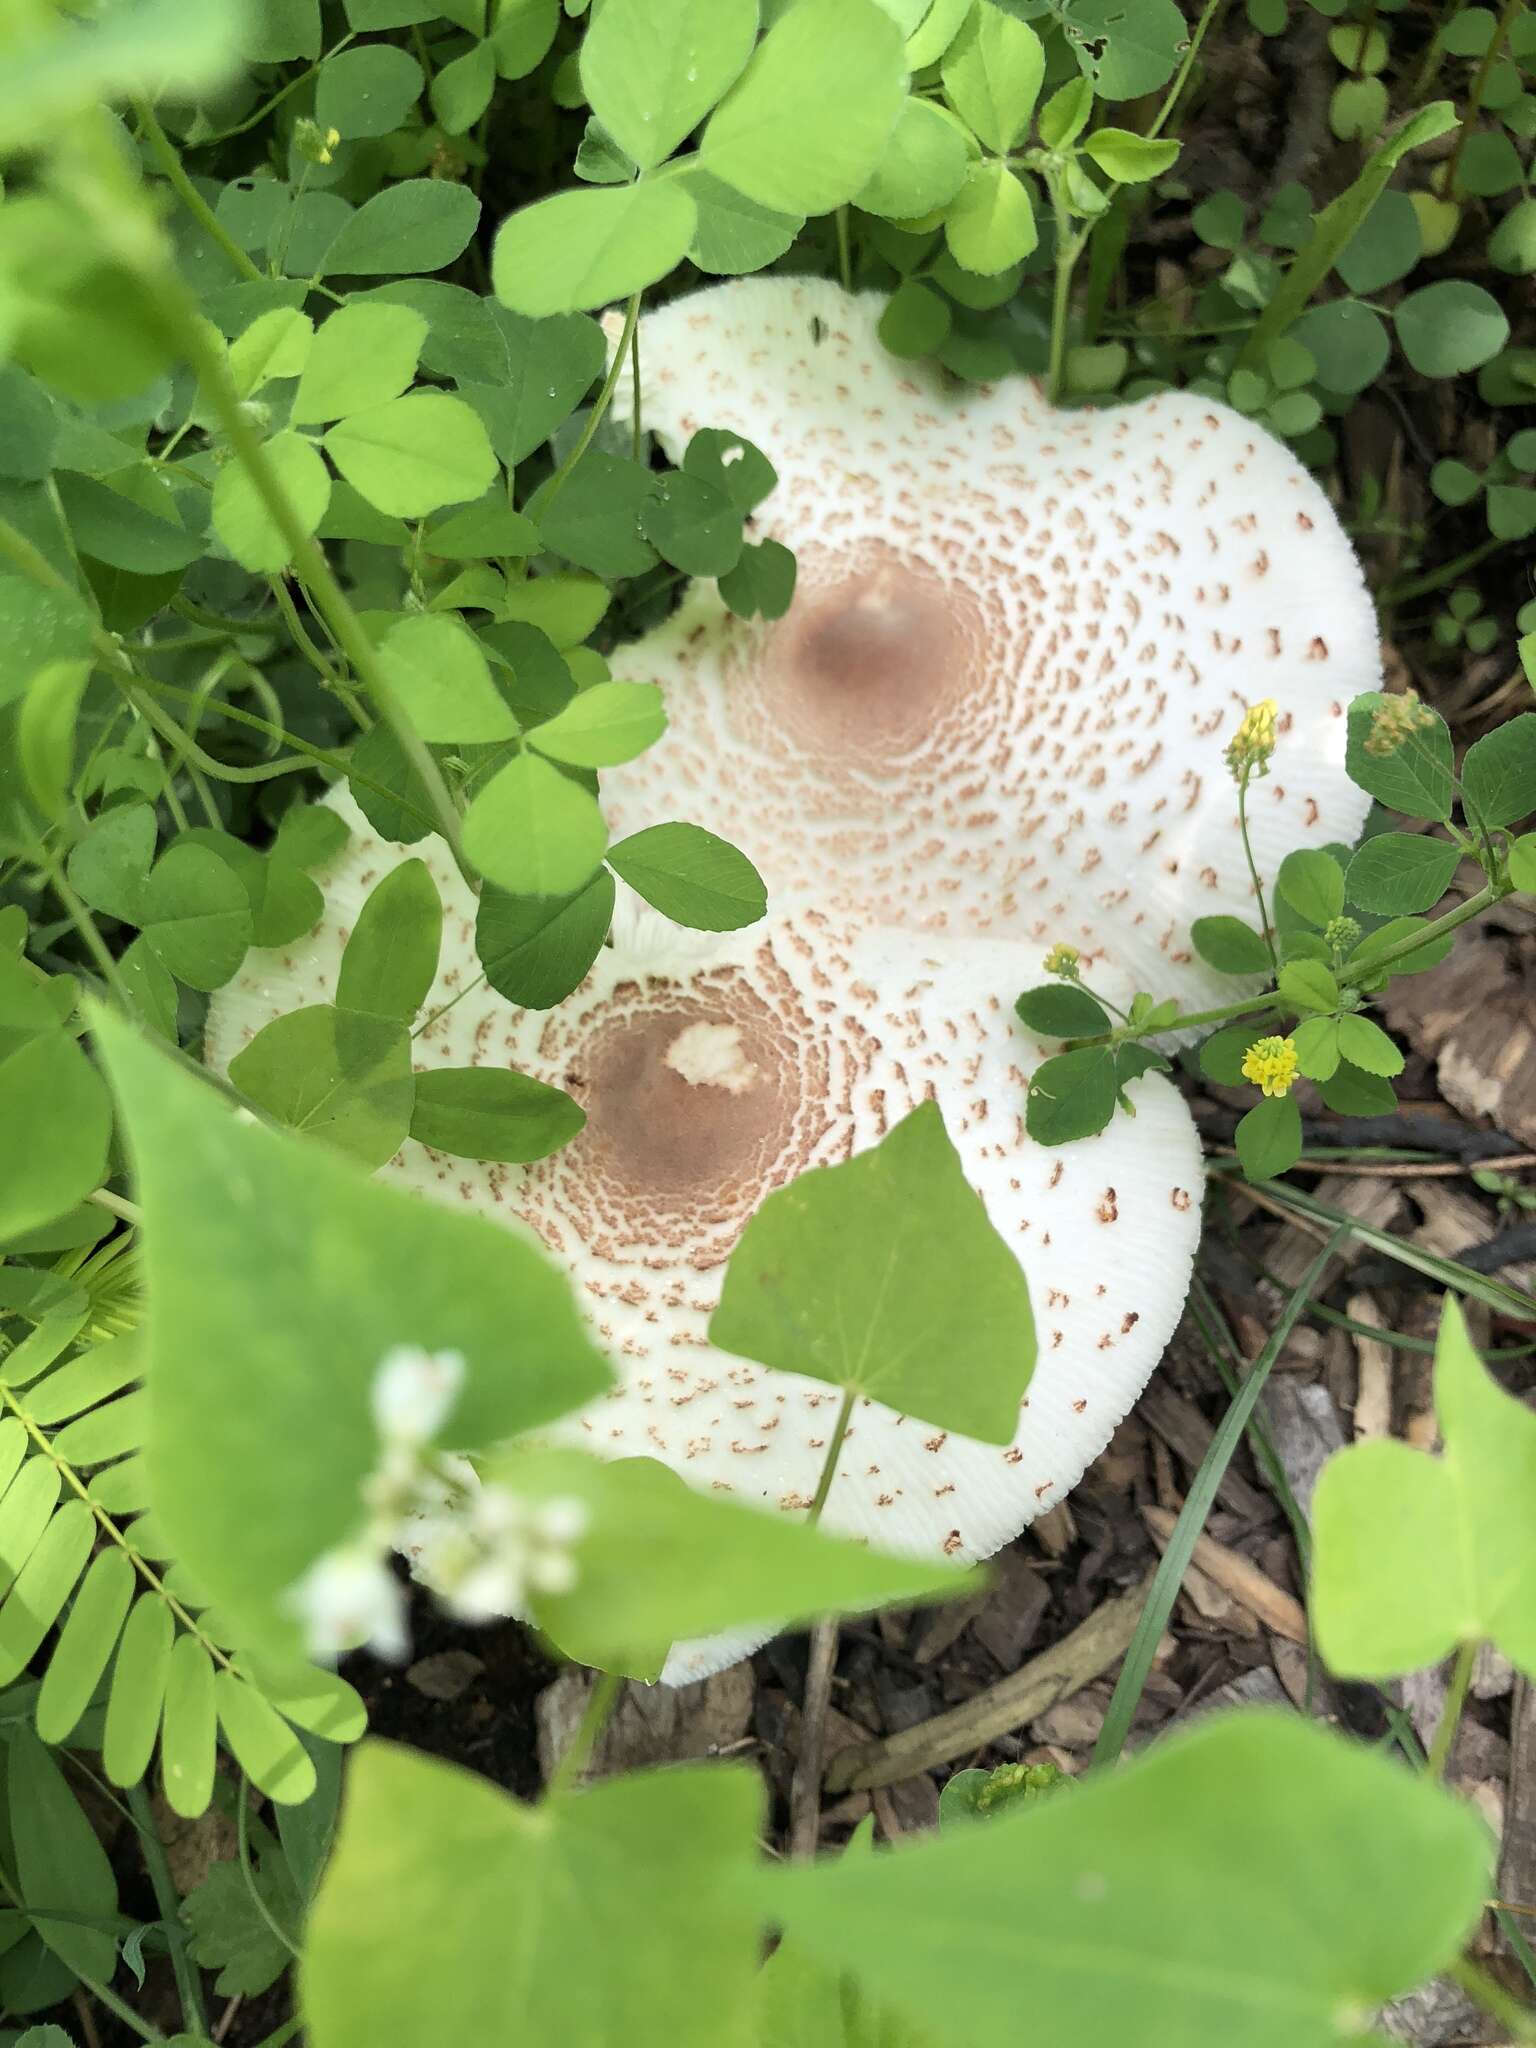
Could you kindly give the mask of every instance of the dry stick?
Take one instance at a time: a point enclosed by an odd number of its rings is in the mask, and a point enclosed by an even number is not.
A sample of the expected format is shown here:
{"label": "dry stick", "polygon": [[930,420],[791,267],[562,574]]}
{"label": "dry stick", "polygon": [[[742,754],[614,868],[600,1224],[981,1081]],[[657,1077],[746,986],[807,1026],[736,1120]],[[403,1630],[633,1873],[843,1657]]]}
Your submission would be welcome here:
{"label": "dry stick", "polygon": [[[799,1752],[790,1790],[789,1852],[793,1857],[813,1858],[819,1842],[821,1797],[825,1749],[825,1732],[838,1646],[838,1626],[835,1616],[818,1618],[812,1629],[806,1684],[802,1702]],[[808,1518],[811,1527],[820,1522],[831,1488],[856,1397],[854,1387],[845,1387]]]}
{"label": "dry stick", "polygon": [[1153,1579],[1150,1574],[1132,1590],[1102,1604],[1082,1625],[1022,1668],[958,1706],[907,1731],[838,1753],[826,1771],[826,1791],[834,1795],[888,1785],[977,1751],[1011,1733],[1105,1673],[1122,1657],[1132,1638]]}
{"label": "dry stick", "polygon": [[[1243,1554],[1204,1534],[1193,1543],[1192,1562],[1229,1596],[1276,1633],[1298,1643],[1306,1643],[1308,1634],[1305,1613],[1299,1602]],[[1148,1505],[1140,1512],[1160,1550],[1165,1546],[1176,1524],[1177,1516],[1168,1510]]]}

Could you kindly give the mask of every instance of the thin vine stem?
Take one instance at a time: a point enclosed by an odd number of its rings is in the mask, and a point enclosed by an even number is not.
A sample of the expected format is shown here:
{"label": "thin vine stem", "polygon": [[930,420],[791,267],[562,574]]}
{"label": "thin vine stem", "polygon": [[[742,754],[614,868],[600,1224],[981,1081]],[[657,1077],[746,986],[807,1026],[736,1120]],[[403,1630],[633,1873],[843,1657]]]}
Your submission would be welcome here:
{"label": "thin vine stem", "polygon": [[182,204],[203,230],[247,281],[262,281],[263,274],[246,251],[237,244],[197,191],[186,171],[179,153],[161,126],[147,98],[133,100],[136,117],[158,163]]}
{"label": "thin vine stem", "polygon": [[1443,1778],[1454,1745],[1474,1670],[1478,1647],[1476,1640],[1467,1640],[1458,1647],[1444,1708],[1431,1743],[1425,1765],[1426,1776]]}
{"label": "thin vine stem", "polygon": [[1238,819],[1241,842],[1259,910],[1262,936],[1270,959],[1272,975],[1278,982],[1280,971],[1280,963],[1260,875],[1252,848],[1247,813],[1248,774],[1245,770],[1238,782]]}
{"label": "thin vine stem", "polygon": [[635,334],[639,316],[642,294],[636,291],[627,302],[623,326],[605,378],[576,442],[544,487],[540,503],[546,509],[562,489],[582,457],[590,447],[609,408]]}
{"label": "thin vine stem", "polygon": [[208,2040],[208,2025],[199,1980],[180,1938],[180,1904],[163,1842],[156,1825],[150,1801],[141,1782],[127,1790],[127,1800],[137,1829],[160,1916],[168,1928],[171,1960],[186,2031],[198,2040]]}

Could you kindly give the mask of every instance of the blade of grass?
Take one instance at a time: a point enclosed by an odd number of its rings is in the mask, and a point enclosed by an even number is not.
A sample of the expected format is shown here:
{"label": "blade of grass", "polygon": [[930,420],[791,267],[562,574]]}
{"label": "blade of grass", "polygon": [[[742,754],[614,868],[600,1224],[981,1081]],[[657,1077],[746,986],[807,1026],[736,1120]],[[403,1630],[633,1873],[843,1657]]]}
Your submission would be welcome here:
{"label": "blade of grass", "polygon": [[[1342,1226],[1346,1235],[1351,1235],[1395,1261],[1436,1281],[1440,1285],[1479,1301],[1500,1313],[1525,1321],[1536,1320],[1536,1298],[1458,1262],[1427,1251],[1396,1234],[1353,1217],[1280,1179],[1266,1183],[1264,1191],[1269,1201],[1322,1224]],[[1222,1171],[1222,1163],[1215,1161],[1215,1171]]]}
{"label": "blade of grass", "polygon": [[1219,1484],[1244,1433],[1277,1357],[1354,1219],[1342,1218],[1291,1296],[1260,1357],[1252,1364],[1207,1450],[1169,1540],[1122,1668],[1093,1754],[1091,1769],[1111,1766],[1120,1755],[1162,1635],[1190,1560],[1195,1543],[1211,1510]]}
{"label": "blade of grass", "polygon": [[[1292,1528],[1304,1580],[1311,1574],[1311,1537],[1306,1515],[1295,1495],[1262,1415],[1255,1409],[1247,1431],[1255,1455]],[[1215,1299],[1198,1273],[1192,1284],[1193,1315],[1197,1330],[1230,1396],[1235,1400],[1241,1391],[1240,1350]]]}

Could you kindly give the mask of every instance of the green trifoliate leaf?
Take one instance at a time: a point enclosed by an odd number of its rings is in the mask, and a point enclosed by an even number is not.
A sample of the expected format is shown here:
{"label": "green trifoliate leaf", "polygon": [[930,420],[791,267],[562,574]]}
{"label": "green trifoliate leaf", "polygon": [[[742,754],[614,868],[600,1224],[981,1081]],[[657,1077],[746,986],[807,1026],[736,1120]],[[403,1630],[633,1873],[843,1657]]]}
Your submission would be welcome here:
{"label": "green trifoliate leaf", "polygon": [[720,593],[730,610],[739,617],[761,616],[772,621],[785,615],[794,596],[797,568],[795,556],[780,543],[770,539],[746,545],[736,566],[719,580]]}
{"label": "green trifoliate leaf", "polygon": [[1093,100],[1092,87],[1087,78],[1078,77],[1054,92],[1039,111],[1038,127],[1041,142],[1047,149],[1063,150],[1080,136],[1092,112]]}
{"label": "green trifoliate leaf", "polygon": [[437,972],[442,932],[442,908],[436,885],[424,861],[413,859],[401,863],[373,888],[357,916],[343,951],[336,991],[337,1007],[411,1025],[430,991]]}
{"label": "green trifoliate leaf", "polygon": [[1301,1074],[1308,1079],[1319,1082],[1330,1079],[1337,1070],[1340,1062],[1340,1019],[1332,1016],[1311,1016],[1298,1023],[1292,1035]]}
{"label": "green trifoliate leaf", "polygon": [[1026,1280],[1012,1251],[997,1234],[963,1172],[936,1105],[928,1102],[902,1119],[879,1145],[842,1165],[810,1170],[768,1197],[752,1218],[731,1257],[719,1306],[710,1321],[710,1339],[727,1351],[848,1388],[945,1428],[997,1444],[1011,1441],[1037,1350]]}
{"label": "green trifoliate leaf", "polygon": [[448,180],[415,178],[385,187],[350,215],[325,250],[319,266],[326,275],[400,276],[442,270],[463,252],[473,235],[480,216],[480,202],[468,186]]}
{"label": "green trifoliate leaf", "polygon": [[1180,145],[1176,140],[1148,138],[1113,126],[1095,130],[1082,144],[1083,152],[1112,179],[1119,183],[1132,184],[1147,182],[1161,176],[1173,166],[1180,152]]}
{"label": "green trifoliate leaf", "polygon": [[315,120],[322,129],[335,128],[343,139],[385,136],[403,123],[420,96],[425,82],[420,65],[406,52],[390,44],[376,43],[341,51],[322,63],[315,84]]}
{"label": "green trifoliate leaf", "polygon": [[99,813],[70,852],[67,868],[69,882],[91,907],[130,924],[140,924],[145,881],[151,868],[157,834],[154,812],[149,804],[129,803]]}
{"label": "green trifoliate leaf", "polygon": [[529,744],[551,758],[573,766],[592,769],[614,766],[636,757],[659,739],[667,724],[661,692],[654,684],[605,680],[579,693],[553,718],[530,731]]}
{"label": "green trifoliate leaf", "polygon": [[1125,101],[1156,90],[1171,78],[1187,45],[1188,27],[1175,0],[1072,0],[1070,7],[1061,0],[1048,0],[1050,11],[1060,23],[1081,68],[1104,100]]}
{"label": "green trifoliate leaf", "polygon": [[1193,920],[1190,938],[1199,957],[1220,973],[1245,976],[1268,972],[1271,966],[1269,951],[1260,933],[1240,919],[1230,916],[1214,916]]}
{"label": "green trifoliate leaf", "polygon": [[1303,1139],[1299,1110],[1291,1096],[1276,1096],[1263,1099],[1244,1115],[1236,1127],[1234,1141],[1246,1178],[1259,1183],[1287,1171],[1301,1155]]}
{"label": "green trifoliate leaf", "polygon": [[879,330],[881,342],[892,354],[904,359],[913,359],[934,353],[950,334],[953,318],[949,302],[938,292],[919,280],[905,279],[897,287],[881,316]]}
{"label": "green trifoliate leaf", "polygon": [[1033,2034],[1047,2041],[1243,2042],[1245,2048],[1334,2048],[1356,2037],[1365,2016],[1447,1966],[1476,1922],[1491,1874],[1492,1839],[1468,1805],[1367,1747],[1290,1714],[1256,1711],[1217,1716],[1155,1745],[1115,1773],[980,1824],[956,1827],[874,1855],[763,1869],[756,1883],[763,1914],[831,1968],[849,1973],[943,2042],[1016,2041],[1021,1983],[1028,1982]]}
{"label": "green trifoliate leaf", "polygon": [[1278,980],[1279,992],[1284,1001],[1302,1012],[1331,1012],[1337,1009],[1340,1001],[1340,990],[1337,980],[1325,964],[1313,959],[1303,958],[1287,962],[1282,968]]}
{"label": "green trifoliate leaf", "polygon": [[660,12],[644,0],[607,0],[587,32],[579,60],[582,84],[594,113],[638,166],[651,170],[671,154],[734,83],[751,55],[758,28],[758,0],[674,0]]}
{"label": "green trifoliate leaf", "polygon": [[684,182],[697,210],[697,221],[687,258],[699,269],[712,275],[738,275],[763,269],[785,253],[804,224],[803,216],[766,207],[705,171],[689,171]]}
{"label": "green trifoliate leaf", "polygon": [[286,1013],[265,1026],[230,1063],[230,1078],[245,1096],[287,1129],[321,1139],[370,1170],[388,1162],[408,1135],[414,1094],[410,1035],[399,1020],[319,1005]]}
{"label": "green trifoliate leaf", "polygon": [[306,315],[294,308],[278,307],[259,316],[229,346],[228,364],[231,378],[241,398],[247,397],[268,381],[297,377],[302,374],[314,336],[313,324]]}
{"label": "green trifoliate leaf", "polygon": [[950,253],[965,270],[993,276],[1026,258],[1038,244],[1038,230],[1027,186],[1000,160],[987,160],[971,166],[961,189],[945,214],[945,235]]}
{"label": "green trifoliate leaf", "polygon": [[450,135],[465,135],[480,119],[489,104],[496,82],[495,47],[483,39],[452,60],[433,76],[430,91],[431,107],[438,123]]}
{"label": "green trifoliate leaf", "polygon": [[453,560],[478,560],[527,557],[538,552],[541,545],[538,530],[530,519],[492,492],[484,501],[455,512],[428,527],[421,539],[424,550],[431,555]]}
{"label": "green trifoliate leaf", "polygon": [[1064,983],[1052,983],[1024,992],[1016,1001],[1015,1010],[1026,1027],[1048,1037],[1064,1039],[1097,1035],[1110,1030],[1110,1019],[1101,1005],[1084,989]]}
{"label": "green trifoliate leaf", "polygon": [[1113,1047],[1085,1047],[1047,1060],[1031,1075],[1026,1102],[1026,1126],[1030,1136],[1039,1144],[1055,1146],[1094,1134],[1105,1128],[1115,1113],[1120,1081]]}
{"label": "green trifoliate leaf", "polygon": [[765,206],[791,214],[825,213],[853,198],[878,166],[906,98],[907,75],[899,29],[873,0],[797,0],[772,26],[739,81],[710,118],[700,142],[700,166]]}
{"label": "green trifoliate leaf", "polygon": [[497,691],[485,655],[468,629],[447,615],[416,613],[403,615],[380,643],[379,656],[390,683],[419,735],[431,743],[486,743],[516,738],[520,727]]}
{"label": "green trifoliate leaf", "polygon": [[1044,77],[1044,47],[1033,29],[990,0],[980,0],[942,60],[941,75],[950,102],[988,150],[1006,154],[1028,125]]}
{"label": "green trifoliate leaf", "polygon": [[1402,915],[1428,910],[1441,899],[1461,859],[1461,850],[1453,843],[1423,835],[1384,833],[1366,841],[1351,860],[1345,881],[1349,900],[1360,908],[1381,914]]}
{"label": "green trifoliate leaf", "polygon": [[589,449],[556,490],[547,485],[529,501],[528,512],[537,523],[546,546],[569,561],[611,580],[638,574],[654,564],[656,554],[641,532],[641,522],[657,482],[650,472],[632,459]]}
{"label": "green trifoliate leaf", "polygon": [[586,788],[534,753],[519,753],[482,788],[470,806],[464,821],[464,850],[488,881],[516,896],[564,897],[583,887],[598,868],[607,845],[607,832],[597,801]]}
{"label": "green trifoliate leaf", "polygon": [[172,844],[162,855],[147,880],[139,908],[144,938],[165,967],[188,986],[208,992],[221,987],[236,973],[253,938],[253,923],[248,893],[230,864],[203,846]]}
{"label": "green trifoliate leaf", "polygon": [[297,423],[330,421],[395,399],[411,383],[428,329],[427,322],[409,307],[382,301],[353,301],[333,313],[316,332],[295,393],[291,417]]}
{"label": "green trifoliate leaf", "polygon": [[478,498],[491,484],[498,467],[484,427],[475,412],[461,400],[442,393],[420,391],[351,415],[327,432],[323,445],[347,480],[379,511],[404,518],[419,518],[447,504]]}
{"label": "green trifoliate leaf", "polygon": [[[241,463],[233,459],[219,472],[212,495],[212,529],[229,553],[244,568],[254,573],[276,573],[288,565],[292,552],[249,473]],[[266,444],[265,454],[306,535],[313,535],[324,515],[331,493],[331,478],[316,448],[300,434],[284,431]]]}
{"label": "green trifoliate leaf", "polygon": [[703,428],[694,434],[683,457],[683,471],[724,491],[740,514],[745,516],[767,497],[778,481],[774,466],[758,448],[742,436],[721,429]]}
{"label": "green trifoliate leaf", "polygon": [[1347,1676],[1386,1678],[1436,1663],[1458,1644],[1491,1640],[1527,1673],[1536,1677],[1536,1526],[1529,1508],[1536,1495],[1536,1415],[1495,1383],[1472,1346],[1459,1306],[1446,1298],[1435,1359],[1435,1401],[1446,1450],[1438,1459],[1388,1438],[1363,1443],[1337,1454],[1322,1471],[1314,1502],[1313,1614],[1320,1649],[1332,1668]]}
{"label": "green trifoliate leaf", "polygon": [[[1389,920],[1361,942],[1348,956],[1348,965],[1352,973],[1367,970],[1390,949],[1420,933],[1431,930],[1430,921],[1424,918],[1409,916]],[[1449,954],[1454,942],[1454,933],[1447,933],[1429,939],[1427,943],[1392,961],[1388,970],[1392,975],[1421,973],[1443,961]]]}
{"label": "green trifoliate leaf", "polygon": [[676,923],[703,930],[734,930],[756,922],[766,913],[767,895],[762,879],[748,858],[726,841],[696,825],[676,822],[648,828],[630,836],[609,849],[608,862],[613,871],[656,909]]}
{"label": "green trifoliate leaf", "polygon": [[496,296],[513,311],[536,318],[599,307],[643,289],[671,271],[685,256],[698,223],[693,200],[678,182],[605,187],[557,194],[515,214],[497,231],[491,272]]}
{"label": "green trifoliate leaf", "polygon": [[[484,1219],[375,1184],[327,1147],[238,1118],[210,1086],[180,1071],[120,1021],[104,1014],[92,1020],[123,1107],[136,1168],[148,1285],[156,1303],[147,1370],[157,1390],[150,1447],[156,1510],[175,1555],[251,1647],[289,1658],[297,1642],[285,1595],[320,1553],[355,1535],[362,1509],[358,1491],[379,1455],[369,1397],[381,1359],[400,1344],[462,1353],[467,1377],[452,1417],[454,1446],[472,1451],[540,1426],[596,1396],[612,1377],[583,1331],[567,1282],[532,1243]],[[316,1371],[317,1333],[323,1333],[324,1371]]]}
{"label": "green trifoliate leaf", "polygon": [[1368,693],[1353,699],[1348,712],[1347,770],[1352,780],[1383,804],[1410,817],[1446,821],[1450,817],[1454,792],[1451,737],[1443,719],[1416,701],[1381,693]]}
{"label": "green trifoliate leaf", "polygon": [[1360,1014],[1347,1014],[1338,1019],[1339,1047],[1342,1056],[1367,1073],[1390,1078],[1401,1072],[1404,1066],[1404,1056],[1388,1035],[1370,1019]]}
{"label": "green trifoliate leaf", "polygon": [[1398,1107],[1395,1092],[1386,1079],[1366,1072],[1342,1060],[1335,1074],[1321,1082],[1319,1091],[1327,1108],[1339,1115],[1362,1117],[1391,1115]]}
{"label": "green trifoliate leaf", "polygon": [[[750,1997],[761,1945],[756,1915],[738,1899],[738,1881],[755,1853],[762,1795],[753,1772],[736,1763],[615,1778],[538,1808],[524,1807],[481,1777],[391,1744],[367,1744],[353,1767],[339,1841],[306,1932],[305,2009],[315,2041],[338,2048],[357,2039],[388,2039],[392,2048],[431,2048],[480,2036],[566,2042],[666,2041],[668,2048],[715,2048],[722,2014],[741,2011]],[[583,1927],[607,1927],[599,1970]],[[419,1929],[442,1929],[428,1962],[419,1953]],[[551,1911],[552,1901],[581,1901],[581,1912]]]}
{"label": "green trifoliate leaf", "polygon": [[479,1160],[525,1163],[544,1158],[570,1141],[585,1124],[585,1113],[565,1092],[535,1079],[500,1067],[433,1068],[417,1076],[409,1134],[422,1144],[453,1155]]}
{"label": "green trifoliate leaf", "polygon": [[878,166],[856,198],[860,209],[896,221],[914,219],[952,201],[965,178],[970,156],[963,127],[947,110],[930,101],[908,98]]}
{"label": "green trifoliate leaf", "polygon": [[724,488],[684,469],[663,475],[641,506],[639,517],[642,532],[664,559],[691,576],[723,576],[736,566],[743,549],[742,515]]}
{"label": "green trifoliate leaf", "polygon": [[1463,763],[1463,783],[1468,803],[1486,827],[1510,826],[1536,812],[1536,714],[1527,712],[1517,715],[1474,743],[1468,750]]}
{"label": "green trifoliate leaf", "polygon": [[1395,313],[1397,337],[1412,367],[1428,377],[1440,378],[1456,376],[1477,368],[1498,354],[1509,340],[1509,321],[1496,299],[1483,287],[1461,279],[1447,279],[1423,287],[1402,300]]}
{"label": "green trifoliate leaf", "polygon": [[1281,864],[1276,879],[1277,889],[1287,904],[1309,923],[1320,929],[1342,913],[1344,901],[1344,874],[1339,864],[1330,854],[1318,850],[1300,849],[1287,855]]}
{"label": "green trifoliate leaf", "polygon": [[564,897],[518,897],[489,886],[482,892],[475,933],[476,951],[491,987],[521,1008],[551,1009],[581,984],[602,946],[612,919],[616,890],[612,876],[603,868],[582,888]]}

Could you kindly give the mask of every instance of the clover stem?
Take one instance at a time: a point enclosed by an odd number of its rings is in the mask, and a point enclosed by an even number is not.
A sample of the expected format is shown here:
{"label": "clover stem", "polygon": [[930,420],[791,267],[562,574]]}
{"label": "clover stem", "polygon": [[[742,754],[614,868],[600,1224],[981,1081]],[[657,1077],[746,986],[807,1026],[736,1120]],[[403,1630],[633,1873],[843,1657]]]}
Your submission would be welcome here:
{"label": "clover stem", "polygon": [[552,1799],[574,1789],[590,1761],[616,1700],[621,1678],[616,1672],[601,1672],[587,1699],[581,1720],[571,1742],[552,1773],[546,1788],[546,1799]]}
{"label": "clover stem", "polygon": [[1261,919],[1262,936],[1270,959],[1273,977],[1278,981],[1280,964],[1260,876],[1251,846],[1246,804],[1249,774],[1244,770],[1238,781],[1238,817],[1241,840]]}
{"label": "clover stem", "polygon": [[634,336],[638,320],[642,294],[637,291],[627,302],[622,331],[613,352],[605,380],[589,412],[581,433],[573,447],[543,488],[540,507],[547,510],[589,448],[609,407]]}
{"label": "clover stem", "polygon": [[850,231],[849,226],[849,208],[845,205],[838,208],[835,215],[840,279],[844,290],[851,293],[853,287]]}
{"label": "clover stem", "polygon": [[247,281],[262,281],[262,273],[246,251],[235,242],[191,182],[177,150],[161,126],[147,98],[135,98],[133,105],[140,127],[164,173],[186,210]]}
{"label": "clover stem", "polygon": [[197,1972],[189,1964],[182,1927],[179,1898],[171,1873],[165,1848],[156,1824],[149,1799],[142,1782],[127,1789],[126,1797],[141,1844],[159,1912],[166,1927],[174,1976],[185,2027],[191,2037],[202,2042],[210,2038]]}
{"label": "clover stem", "polygon": [[1059,405],[1063,382],[1072,275],[1087,237],[1072,234],[1067,210],[1058,175],[1050,174],[1047,179],[1056,227],[1055,273],[1047,389],[1048,403]]}
{"label": "clover stem", "polygon": [[1426,1775],[1436,1778],[1443,1776],[1452,1750],[1472,1676],[1478,1648],[1476,1640],[1466,1640],[1458,1648],[1444,1707],[1425,1764]]}
{"label": "clover stem", "polygon": [[468,886],[475,892],[479,885],[463,854],[459,814],[437,762],[411,722],[358,615],[346,597],[324,553],[299,516],[261,440],[247,416],[227,372],[223,356],[207,336],[178,279],[162,270],[142,278],[153,310],[171,344],[191,366],[232,449],[286,545],[297,576],[348,662],[389,726],[431,803],[438,828]]}
{"label": "clover stem", "polygon": [[835,1475],[840,1454],[848,1429],[848,1425],[856,1395],[855,1387],[850,1385],[843,1388],[840,1406],[808,1517],[809,1524],[814,1527],[819,1521],[824,1511]]}
{"label": "clover stem", "polygon": [[1226,0],[1208,0],[1192,34],[1182,62],[1167,92],[1157,116],[1147,132],[1149,140],[1158,137],[1169,119],[1187,82],[1208,31]]}
{"label": "clover stem", "polygon": [[38,851],[40,864],[45,868],[54,891],[58,895],[113,996],[127,1015],[136,1014],[129,991],[90,911],[68,882],[63,863],[40,843]]}

